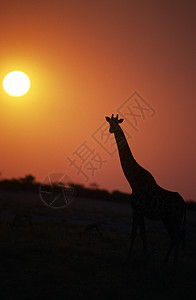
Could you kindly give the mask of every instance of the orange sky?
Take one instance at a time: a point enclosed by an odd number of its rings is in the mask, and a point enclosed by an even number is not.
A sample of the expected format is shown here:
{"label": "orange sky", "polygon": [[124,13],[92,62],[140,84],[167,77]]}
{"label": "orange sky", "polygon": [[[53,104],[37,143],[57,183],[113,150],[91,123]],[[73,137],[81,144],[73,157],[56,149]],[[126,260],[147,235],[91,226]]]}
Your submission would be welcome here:
{"label": "orange sky", "polygon": [[[159,184],[164,188],[178,191],[187,199],[196,199],[195,182],[195,151],[196,147],[195,136],[195,113],[196,109],[195,92],[195,62],[196,44],[195,40],[196,12],[194,1],[73,1],[22,1],[8,0],[1,4],[0,17],[1,30],[0,41],[0,82],[8,72],[16,69],[26,72],[31,79],[31,90],[22,98],[13,98],[7,95],[0,85],[0,129],[1,145],[0,149],[1,165],[0,169],[3,178],[21,177],[31,173],[40,181],[50,173],[66,173],[72,181],[88,185],[95,182],[102,188],[129,192],[130,189],[122,172],[117,153],[112,156],[107,153],[116,146],[107,145],[106,140],[102,140],[108,152],[92,138],[100,134],[99,128],[105,121],[105,115],[116,113],[120,106],[136,91],[151,107],[155,113],[151,116],[152,111],[146,111],[145,119],[137,117],[137,131],[126,121],[121,125],[131,137],[129,143],[137,161],[151,172]],[[68,156],[79,167],[82,161],[77,153],[85,143],[94,152],[84,159],[81,170],[83,173],[77,174],[76,166],[69,167]],[[103,163],[95,161],[95,157],[103,160]],[[135,99],[129,101],[133,108]]]}

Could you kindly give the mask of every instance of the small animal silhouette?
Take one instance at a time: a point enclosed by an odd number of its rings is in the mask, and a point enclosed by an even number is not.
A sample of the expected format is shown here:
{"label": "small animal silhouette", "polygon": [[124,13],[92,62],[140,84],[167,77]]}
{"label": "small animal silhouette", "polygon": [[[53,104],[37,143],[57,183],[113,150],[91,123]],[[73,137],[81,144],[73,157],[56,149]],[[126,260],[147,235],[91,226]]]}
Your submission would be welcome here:
{"label": "small animal silhouette", "polygon": [[118,114],[115,118],[112,113],[111,119],[110,117],[106,117],[106,121],[110,124],[109,132],[114,134],[117,145],[119,155],[121,164],[124,174],[132,189],[132,193],[130,198],[133,214],[133,218],[131,236],[129,254],[129,259],[131,255],[138,227],[139,227],[141,236],[143,243],[145,261],[147,258],[146,231],[145,230],[144,217],[155,220],[162,220],[171,238],[171,243],[164,260],[165,264],[168,260],[172,251],[175,250],[174,257],[174,264],[176,264],[178,256],[179,247],[185,236],[185,232],[184,228],[185,220],[186,206],[182,197],[176,192],[172,192],[164,189],[159,186],[150,172],[149,172],[139,165],[134,158],[122,129],[119,124],[123,123],[123,119],[118,119]]}
{"label": "small animal silhouette", "polygon": [[10,225],[12,231],[17,230],[25,224],[28,224],[31,228],[33,224],[32,221],[32,216],[29,214],[16,214],[14,217],[14,218],[11,224]]}
{"label": "small animal silhouette", "polygon": [[88,227],[87,225],[84,231],[84,233],[89,233],[91,231],[96,231],[103,240],[103,232],[102,228],[101,223],[91,223],[93,224],[89,224]]}

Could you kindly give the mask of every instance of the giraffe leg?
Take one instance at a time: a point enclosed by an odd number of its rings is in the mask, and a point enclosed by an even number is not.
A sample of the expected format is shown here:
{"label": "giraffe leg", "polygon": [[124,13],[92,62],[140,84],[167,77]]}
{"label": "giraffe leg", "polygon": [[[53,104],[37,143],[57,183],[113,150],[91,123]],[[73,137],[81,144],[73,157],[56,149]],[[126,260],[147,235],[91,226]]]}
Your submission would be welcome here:
{"label": "giraffe leg", "polygon": [[[178,254],[180,245],[183,240],[183,235],[185,231],[184,229],[185,219],[186,207],[182,198],[179,194],[175,193],[175,197],[173,198],[168,198],[167,203],[168,203],[167,212],[167,213],[164,218],[163,221],[170,235],[171,239],[171,244],[165,258],[164,262],[167,262],[171,254],[172,250],[174,250],[174,266],[176,266],[177,262]],[[182,229],[180,228],[183,227]]]}
{"label": "giraffe leg", "polygon": [[130,244],[128,256],[128,260],[130,259],[132,252],[134,244],[134,242],[136,237],[138,224],[138,220],[137,215],[136,217],[134,213],[133,216],[132,227],[130,239]]}
{"label": "giraffe leg", "polygon": [[143,244],[144,262],[145,261],[146,263],[148,254],[147,248],[146,237],[145,225],[144,221],[144,217],[141,217],[140,220],[139,225],[140,233]]}
{"label": "giraffe leg", "polygon": [[167,228],[171,238],[171,243],[167,253],[164,260],[164,264],[166,264],[167,263],[173,249],[175,250],[174,255],[174,265],[178,264],[177,263],[178,254],[181,241],[182,235],[181,237],[180,224],[177,219],[175,223],[168,222],[166,223],[164,222]]}
{"label": "giraffe leg", "polygon": [[164,265],[167,263],[172,251],[174,246],[173,241],[173,239],[171,239],[171,242],[167,253],[164,259],[163,264]]}
{"label": "giraffe leg", "polygon": [[175,246],[174,261],[174,265],[178,265],[177,264],[178,255],[181,243],[182,243],[182,246],[184,246],[185,232],[184,224],[185,222],[185,210],[184,205],[181,211],[181,215],[180,212],[177,221],[175,223],[175,242],[176,240]]}
{"label": "giraffe leg", "polygon": [[164,262],[163,264],[165,265],[168,261],[171,254],[172,250],[174,250],[174,258],[173,263],[175,268],[177,264],[178,255],[180,246],[181,239],[181,235],[180,232],[176,232],[171,238],[171,243],[167,253],[165,257]]}
{"label": "giraffe leg", "polygon": [[163,265],[165,265],[168,261],[174,246],[174,240],[172,232],[172,228],[170,222],[168,220],[164,219],[163,222],[169,234],[171,239],[169,248],[163,262]]}
{"label": "giraffe leg", "polygon": [[174,264],[176,267],[177,263],[178,255],[180,246],[181,238],[180,240],[180,235],[178,235],[178,239],[177,239],[175,248],[174,259]]}
{"label": "giraffe leg", "polygon": [[177,263],[178,255],[180,247],[181,242],[183,242],[183,233],[180,228],[180,224],[179,222],[178,227],[176,227],[175,236],[175,245],[174,260],[174,264],[176,267]]}

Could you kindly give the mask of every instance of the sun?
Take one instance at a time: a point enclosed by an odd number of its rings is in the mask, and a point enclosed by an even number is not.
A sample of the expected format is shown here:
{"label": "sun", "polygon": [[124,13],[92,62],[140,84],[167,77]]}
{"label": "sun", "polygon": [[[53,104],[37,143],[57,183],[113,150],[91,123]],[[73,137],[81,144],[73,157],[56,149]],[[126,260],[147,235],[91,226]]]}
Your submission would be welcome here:
{"label": "sun", "polygon": [[19,71],[12,71],[6,75],[3,81],[3,87],[6,93],[10,95],[10,96],[17,97],[24,96],[22,95],[26,94],[29,89],[31,84],[30,81],[29,77],[23,72]]}

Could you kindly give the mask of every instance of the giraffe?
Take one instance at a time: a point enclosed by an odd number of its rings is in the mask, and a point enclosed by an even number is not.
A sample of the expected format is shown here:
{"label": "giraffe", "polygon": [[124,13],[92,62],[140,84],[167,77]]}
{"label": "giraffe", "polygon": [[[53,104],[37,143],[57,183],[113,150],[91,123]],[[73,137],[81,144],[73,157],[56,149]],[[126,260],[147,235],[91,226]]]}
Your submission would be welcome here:
{"label": "giraffe", "polygon": [[147,252],[146,236],[144,218],[155,220],[162,220],[169,234],[171,240],[170,245],[164,260],[165,265],[174,249],[174,263],[176,266],[178,253],[181,241],[184,241],[185,231],[184,232],[186,205],[182,197],[176,192],[169,191],[164,189],[157,184],[152,174],[138,164],[131,151],[123,131],[120,126],[124,119],[118,119],[118,113],[116,117],[112,114],[111,118],[106,116],[106,121],[110,124],[109,132],[114,134],[121,164],[124,174],[132,190],[132,193],[130,199],[133,215],[132,226],[128,259],[128,261],[131,256],[132,251],[138,227],[139,227],[141,237],[143,244],[144,257],[146,262],[148,250]]}

